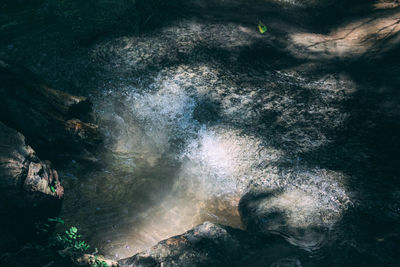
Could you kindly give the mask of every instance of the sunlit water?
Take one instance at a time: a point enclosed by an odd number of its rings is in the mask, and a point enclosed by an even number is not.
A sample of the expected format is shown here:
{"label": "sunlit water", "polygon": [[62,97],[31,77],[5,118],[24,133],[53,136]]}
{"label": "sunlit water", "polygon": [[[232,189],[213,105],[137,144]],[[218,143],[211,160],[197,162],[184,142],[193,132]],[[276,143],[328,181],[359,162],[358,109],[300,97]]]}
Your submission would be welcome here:
{"label": "sunlit water", "polygon": [[[314,114],[335,117],[331,124],[343,119],[335,108],[326,111],[326,105],[338,84],[324,81],[323,87],[318,82],[310,83],[286,74],[265,72],[253,74],[235,73],[236,81],[243,81],[242,85],[231,83],[228,75],[212,63],[184,65],[163,68],[159,73],[150,72],[141,81],[139,77],[102,85],[92,96],[106,149],[97,155],[99,161],[91,167],[72,162],[62,174],[66,183],[66,194],[61,215],[68,224],[77,225],[89,242],[108,257],[118,259],[130,256],[168,237],[183,233],[199,223],[210,221],[241,228],[238,205],[241,196],[254,186],[267,189],[283,189],[283,193],[271,198],[265,204],[265,209],[278,210],[284,214],[288,225],[293,228],[320,227],[329,228],[337,222],[351,203],[346,191],[346,176],[338,172],[304,166],[301,158],[295,158],[273,145],[277,138],[282,141],[282,145],[296,143],[295,148],[304,151],[330,141],[323,134],[310,127],[302,132],[291,131],[290,123],[314,123],[312,118],[307,121],[300,112],[305,107],[297,105],[286,90],[276,94],[271,88],[277,84],[302,83],[305,88],[321,89],[314,102],[307,107],[310,117]],[[160,56],[169,45],[156,37],[123,40],[117,44],[103,44],[114,48],[114,59],[121,67],[121,76],[125,77],[124,68],[142,68],[142,63],[154,60],[143,56],[157,48]],[[269,122],[260,120],[261,112],[279,111],[277,120],[288,124],[288,130],[279,135],[268,130]],[[282,233],[293,244],[309,249],[323,242],[320,235],[305,238],[291,233]],[[184,38],[186,32],[164,30],[167,36],[178,34],[183,40],[197,38],[202,26],[190,24],[184,25],[192,28],[191,35]],[[289,165],[287,172],[279,166],[283,163]],[[276,79],[273,85],[270,78]]]}
{"label": "sunlit water", "polygon": [[[137,14],[124,7],[158,1],[91,1],[97,11],[88,13],[87,6],[74,1],[33,1],[23,13],[0,16],[5,25],[1,25],[0,56],[26,66],[58,89],[91,98],[104,143],[96,154],[97,162],[92,163],[70,160],[63,166],[57,166],[65,191],[61,214],[67,225],[76,227],[89,244],[110,258],[119,259],[130,256],[174,235],[181,234],[206,220],[245,229],[247,221],[243,219],[243,200],[263,192],[267,196],[248,204],[263,233],[276,233],[303,250],[316,266],[397,266],[399,261],[400,228],[399,141],[399,78],[398,47],[399,13],[393,1],[273,0],[200,0],[166,1],[160,13],[152,17],[141,31],[136,28]],[[272,266],[308,266],[299,254]],[[267,26],[267,32],[261,35],[257,28],[259,20]],[[41,5],[37,15],[31,7]],[[254,249],[264,252],[263,243]],[[25,10],[25,1],[17,1]],[[240,203],[242,220],[237,209]],[[279,254],[280,248],[270,246]]]}

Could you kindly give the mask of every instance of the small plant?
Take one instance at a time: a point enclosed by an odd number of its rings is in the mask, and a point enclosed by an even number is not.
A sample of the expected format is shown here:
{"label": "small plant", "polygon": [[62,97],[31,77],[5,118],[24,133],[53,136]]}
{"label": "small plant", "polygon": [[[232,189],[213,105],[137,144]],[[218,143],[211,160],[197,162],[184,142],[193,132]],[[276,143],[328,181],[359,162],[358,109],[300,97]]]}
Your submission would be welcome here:
{"label": "small plant", "polygon": [[80,240],[81,236],[81,235],[78,234],[78,230],[76,227],[72,226],[62,234],[57,234],[56,237],[57,245],[63,248],[63,250],[68,252],[69,255],[85,252],[90,246],[84,240]]}
{"label": "small plant", "polygon": [[109,267],[109,265],[104,261],[99,259],[98,253],[98,249],[96,247],[95,250],[92,257],[91,255],[90,258],[89,262],[90,266],[95,267]]}
{"label": "small plant", "polygon": [[37,223],[35,223],[36,230],[37,230],[36,232],[38,235],[47,233],[50,231],[51,225],[52,223],[58,224],[56,223],[63,224],[64,226],[64,222],[61,218],[57,217],[54,217],[56,218],[48,218],[46,223],[41,222]]}
{"label": "small plant", "polygon": [[60,219],[62,218],[56,217],[54,218],[48,218],[49,223],[50,222],[59,223],[64,225],[65,224],[64,220]]}
{"label": "small plant", "polygon": [[258,25],[258,29],[261,34],[264,34],[267,30],[267,26],[265,25],[260,21],[259,21]]}
{"label": "small plant", "polygon": [[[78,234],[78,229],[73,226],[62,233],[58,233],[54,236],[50,238],[46,246],[36,245],[36,249],[41,251],[52,248],[60,251],[60,255],[64,257],[67,256],[72,256],[83,253],[89,249],[89,244],[85,241],[81,239],[81,235]],[[65,225],[65,221],[58,217],[54,218],[48,218],[46,223],[38,223],[34,226],[36,226],[38,235],[44,234],[50,232],[51,224],[60,224]]]}
{"label": "small plant", "polygon": [[95,267],[109,267],[109,266],[105,261],[98,259],[98,256],[93,256],[92,258],[91,256],[90,262],[90,266]]}
{"label": "small plant", "polygon": [[[41,252],[47,252],[55,253],[64,258],[69,258],[73,260],[82,256],[87,252],[90,246],[87,242],[81,239],[81,235],[77,233],[78,231],[77,227],[73,226],[63,232],[57,233],[48,239],[48,243],[45,246],[37,244],[33,245],[35,249]],[[58,224],[65,225],[64,220],[58,217],[48,218],[46,223],[37,223],[36,226],[38,235],[45,234],[50,232],[51,228],[54,224]],[[99,258],[98,251],[96,247],[92,256],[89,256],[89,262],[90,266],[95,267],[110,267],[105,261]]]}

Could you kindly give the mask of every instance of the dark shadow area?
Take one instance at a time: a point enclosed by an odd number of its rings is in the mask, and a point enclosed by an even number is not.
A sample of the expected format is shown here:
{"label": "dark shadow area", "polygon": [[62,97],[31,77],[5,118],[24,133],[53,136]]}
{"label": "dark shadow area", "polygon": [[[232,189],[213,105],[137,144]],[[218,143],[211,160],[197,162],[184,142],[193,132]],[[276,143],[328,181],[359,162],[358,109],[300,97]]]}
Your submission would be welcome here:
{"label": "dark shadow area", "polygon": [[[38,236],[37,233],[36,223],[46,221],[50,217],[55,217],[60,212],[61,206],[61,202],[54,201],[54,198],[41,192],[28,192],[23,190],[22,186],[17,192],[9,190],[8,195],[3,193],[0,197],[0,203],[7,203],[7,205],[1,206],[0,215],[2,219],[0,222],[1,231],[0,232],[1,243],[0,250],[3,253],[8,252],[12,253],[19,250],[26,242],[39,242],[43,240],[43,236]],[[0,258],[0,263],[3,261]]]}
{"label": "dark shadow area", "polygon": [[221,104],[212,100],[212,99],[204,97],[204,98],[199,100],[195,109],[194,110],[193,114],[193,118],[202,124],[214,124],[218,123],[221,117]]}
{"label": "dark shadow area", "polygon": [[[346,71],[353,78],[357,85],[357,89],[352,98],[344,103],[344,110],[350,115],[342,129],[335,133],[335,138],[331,144],[302,155],[308,163],[343,172],[349,175],[349,189],[355,194],[353,198],[356,204],[355,209],[344,217],[339,226],[352,233],[370,254],[364,256],[367,262],[373,262],[377,265],[384,264],[389,265],[400,259],[396,253],[400,239],[399,218],[399,206],[400,174],[399,170],[400,128],[399,119],[400,83],[398,77],[400,66],[395,58],[400,52],[398,45],[376,58],[371,55],[367,54],[348,65],[338,68],[338,71]],[[382,263],[377,262],[378,258],[382,259]],[[353,224],[359,226],[354,229]]]}

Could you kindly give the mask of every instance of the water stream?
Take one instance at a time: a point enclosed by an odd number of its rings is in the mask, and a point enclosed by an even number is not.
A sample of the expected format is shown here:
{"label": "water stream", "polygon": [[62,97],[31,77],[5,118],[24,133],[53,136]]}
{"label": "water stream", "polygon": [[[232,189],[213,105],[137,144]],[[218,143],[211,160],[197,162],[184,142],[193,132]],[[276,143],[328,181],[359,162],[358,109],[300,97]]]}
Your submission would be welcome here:
{"label": "water stream", "polygon": [[[66,194],[61,215],[69,225],[77,225],[88,241],[107,257],[118,259],[130,256],[151,246],[164,239],[184,232],[206,220],[243,229],[238,210],[239,199],[247,193],[256,190],[276,192],[257,207],[264,215],[280,213],[285,222],[271,220],[266,230],[283,236],[291,243],[311,253],[312,258],[335,253],[322,250],[334,243],[334,249],[347,251],[351,260],[353,253],[369,253],[361,241],[369,229],[359,227],[361,215],[351,216],[349,211],[365,200],[366,214],[376,214],[369,211],[380,194],[367,188],[378,183],[363,164],[375,153],[363,142],[363,128],[342,132],[357,113],[347,107],[360,88],[352,76],[338,71],[304,74],[285,65],[298,66],[298,59],[281,54],[269,44],[275,40],[262,37],[248,21],[245,13],[237,22],[237,13],[232,13],[232,20],[220,18],[184,17],[144,34],[121,36],[97,43],[90,50],[90,62],[99,69],[92,79],[94,86],[85,92],[93,101],[98,123],[104,137],[104,149],[97,154],[98,162],[89,166],[71,161],[61,174],[65,180]],[[375,236],[371,235],[374,245],[385,231],[381,227]],[[309,69],[320,67],[311,63],[305,67]],[[398,193],[390,201],[397,205]],[[292,3],[300,1],[277,1]]]}
{"label": "water stream", "polygon": [[[265,204],[284,213],[292,227],[328,226],[337,221],[350,202],[344,186],[345,175],[322,169],[306,170],[298,158],[286,173],[279,168],[279,163],[293,160],[283,151],[271,145],[267,132],[262,131],[263,139],[248,124],[258,120],[257,111],[251,109],[258,97],[254,88],[246,89],[243,93],[215,94],[214,88],[205,85],[212,76],[219,80],[215,66],[206,64],[202,66],[166,68],[149,83],[132,85],[128,83],[117,88],[105,87],[99,93],[92,95],[99,123],[105,137],[105,150],[98,155],[99,161],[93,168],[82,167],[72,161],[65,174],[67,183],[66,190],[70,190],[65,199],[61,216],[69,223],[76,225],[83,231],[89,242],[99,248],[106,256],[118,259],[130,256],[155,244],[161,240],[181,233],[205,221],[209,221],[242,228],[238,212],[238,202],[250,184],[270,189],[285,188],[285,193],[274,198]],[[302,240],[296,243],[294,236],[294,243],[307,247],[311,247],[322,240]],[[221,90],[230,91],[229,85],[223,85]],[[268,126],[263,122],[255,126]],[[284,97],[279,101],[287,101]]]}
{"label": "water stream", "polygon": [[[209,221],[244,229],[250,216],[258,234],[277,234],[299,248],[309,257],[311,264],[295,257],[283,260],[274,266],[399,266],[400,222],[399,144],[400,124],[399,3],[395,1],[295,0],[173,0],[166,1],[128,0],[44,1],[6,1],[1,7],[11,4],[11,9],[0,14],[0,57],[26,66],[55,88],[76,95],[88,96],[93,103],[96,121],[104,141],[95,156],[98,160],[92,163],[69,160],[56,167],[66,190],[60,215],[68,225],[77,227],[85,240],[108,258],[119,259],[131,256],[171,236],[181,234],[202,222]],[[279,246],[265,252],[261,243],[255,262],[264,267],[263,259],[282,250]],[[263,35],[256,27],[260,21],[268,27]],[[248,208],[252,214],[243,216],[243,207]]]}

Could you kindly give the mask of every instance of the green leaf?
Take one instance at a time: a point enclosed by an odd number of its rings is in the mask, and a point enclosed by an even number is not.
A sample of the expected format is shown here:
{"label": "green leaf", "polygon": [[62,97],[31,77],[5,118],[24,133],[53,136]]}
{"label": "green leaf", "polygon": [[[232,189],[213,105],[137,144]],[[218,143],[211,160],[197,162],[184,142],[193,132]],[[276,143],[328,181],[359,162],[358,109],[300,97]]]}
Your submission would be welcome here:
{"label": "green leaf", "polygon": [[54,218],[48,218],[49,223],[50,222],[54,222],[62,224],[65,224],[64,220],[60,219],[62,218],[56,217]]}
{"label": "green leaf", "polygon": [[260,21],[259,21],[258,25],[258,29],[261,34],[264,34],[267,30],[267,26],[265,25]]}

